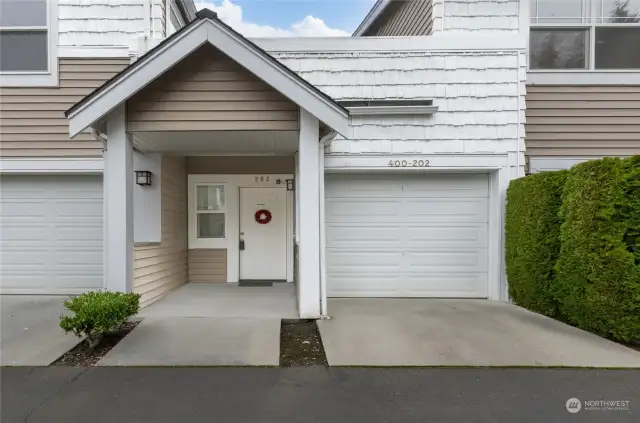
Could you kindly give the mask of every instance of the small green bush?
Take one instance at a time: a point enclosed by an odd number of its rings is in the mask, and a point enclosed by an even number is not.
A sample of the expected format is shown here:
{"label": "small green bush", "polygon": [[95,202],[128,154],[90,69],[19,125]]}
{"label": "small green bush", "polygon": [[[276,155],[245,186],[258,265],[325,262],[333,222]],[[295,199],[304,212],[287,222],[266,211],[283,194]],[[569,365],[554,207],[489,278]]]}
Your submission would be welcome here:
{"label": "small green bush", "polygon": [[60,326],[66,333],[72,332],[79,337],[86,336],[91,346],[96,346],[104,334],[118,330],[127,319],[135,315],[139,310],[140,294],[102,291],[93,291],[74,297],[64,302],[65,308],[73,313],[73,316],[60,316]]}
{"label": "small green bush", "polygon": [[506,270],[509,287],[509,294],[516,304],[536,312],[552,317],[557,317],[557,306],[551,287],[554,277],[554,268],[560,249],[559,237],[561,221],[559,214],[562,198],[562,193],[569,171],[544,172],[511,181],[507,191],[507,198],[505,224],[505,250]]}
{"label": "small green bush", "polygon": [[554,294],[559,303],[559,312],[571,323],[581,328],[609,338],[623,341],[640,340],[640,157],[626,159],[608,158],[582,163],[572,168],[563,193],[564,200],[561,209],[562,224],[560,234],[561,249],[556,266],[556,277],[554,283]]}

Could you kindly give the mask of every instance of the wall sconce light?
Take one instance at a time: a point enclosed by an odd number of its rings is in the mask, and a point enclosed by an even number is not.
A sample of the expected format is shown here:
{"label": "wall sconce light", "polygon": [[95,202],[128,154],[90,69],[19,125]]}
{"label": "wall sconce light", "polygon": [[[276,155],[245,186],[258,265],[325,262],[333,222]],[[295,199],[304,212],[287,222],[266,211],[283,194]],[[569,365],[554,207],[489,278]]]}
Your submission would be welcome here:
{"label": "wall sconce light", "polygon": [[294,191],[294,187],[295,187],[294,183],[294,179],[286,179],[287,192],[288,191]]}
{"label": "wall sconce light", "polygon": [[151,179],[152,173],[149,171],[135,171],[136,177],[136,184],[140,185],[141,186],[150,186],[151,184]]}

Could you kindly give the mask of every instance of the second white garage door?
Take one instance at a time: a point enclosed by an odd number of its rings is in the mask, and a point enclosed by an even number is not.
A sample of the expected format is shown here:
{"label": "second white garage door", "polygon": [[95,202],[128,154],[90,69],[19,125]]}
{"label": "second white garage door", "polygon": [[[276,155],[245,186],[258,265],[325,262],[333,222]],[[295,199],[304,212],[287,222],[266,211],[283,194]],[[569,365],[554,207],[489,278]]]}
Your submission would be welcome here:
{"label": "second white garage door", "polygon": [[454,297],[487,298],[488,242],[488,205],[489,183],[487,174],[378,174],[326,175],[326,247],[328,295],[332,297]]}
{"label": "second white garage door", "polygon": [[0,293],[11,294],[77,294],[90,290],[102,289],[103,284],[103,222],[102,177],[85,175],[69,176],[33,176],[3,175],[0,179]]}

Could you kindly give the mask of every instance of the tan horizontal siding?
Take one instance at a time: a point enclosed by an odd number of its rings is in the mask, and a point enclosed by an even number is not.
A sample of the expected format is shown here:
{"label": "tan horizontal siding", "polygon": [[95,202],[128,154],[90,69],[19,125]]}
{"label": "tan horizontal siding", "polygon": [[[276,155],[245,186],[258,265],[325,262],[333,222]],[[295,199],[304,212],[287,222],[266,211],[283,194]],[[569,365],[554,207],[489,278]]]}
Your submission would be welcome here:
{"label": "tan horizontal siding", "polygon": [[227,281],[227,249],[191,249],[188,252],[188,280],[192,283],[223,283]]}
{"label": "tan horizontal siding", "polygon": [[526,154],[531,157],[550,156],[590,156],[594,157],[631,155],[640,154],[640,86],[528,86],[526,98],[527,107],[526,116]]}
{"label": "tan horizontal siding", "polygon": [[129,64],[129,58],[85,59],[72,59],[60,58],[59,63],[59,87],[0,87],[0,156],[7,157],[100,157],[102,153],[102,145],[94,140],[88,133],[81,134],[72,140],[68,138],[68,122],[63,112],[102,84]]}
{"label": "tan horizontal siding", "polygon": [[252,74],[225,55],[211,46],[204,46],[128,101],[128,130],[133,132],[156,131],[180,131],[275,130],[298,130],[298,107],[280,93]]}
{"label": "tan horizontal siding", "polygon": [[187,158],[187,173],[192,174],[291,174],[295,173],[295,166],[293,156],[191,156]]}
{"label": "tan horizontal siding", "polygon": [[392,2],[383,13],[366,32],[364,36],[419,36],[430,35],[432,31],[432,21],[433,4],[432,0],[391,0]]}
{"label": "tan horizontal siding", "polygon": [[162,241],[158,244],[136,246],[134,252],[134,272],[133,291],[141,295],[141,306],[145,307],[158,300],[171,290],[187,282],[187,197],[186,162],[184,158],[176,157],[162,157],[162,196],[161,200],[162,214]]}

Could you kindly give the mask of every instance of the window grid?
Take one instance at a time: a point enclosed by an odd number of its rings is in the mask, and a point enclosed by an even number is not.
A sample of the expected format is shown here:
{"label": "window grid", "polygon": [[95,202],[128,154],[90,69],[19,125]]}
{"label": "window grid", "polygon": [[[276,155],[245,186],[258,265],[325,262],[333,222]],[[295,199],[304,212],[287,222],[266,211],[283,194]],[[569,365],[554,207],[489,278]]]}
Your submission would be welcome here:
{"label": "window grid", "polygon": [[[610,17],[605,16],[604,6],[605,2],[601,0],[582,0],[583,11],[586,11],[582,17],[540,17],[539,13],[538,0],[536,0],[531,10],[535,11],[535,15],[531,17],[531,28],[535,30],[536,28],[551,29],[584,29],[588,30],[588,43],[587,55],[588,67],[585,69],[529,69],[534,72],[585,72],[597,70],[597,71],[618,72],[639,72],[640,69],[596,69],[595,64],[596,59],[595,55],[596,41],[596,28],[601,27],[619,27],[623,28],[636,27],[640,27],[640,22],[628,23],[619,23],[603,22]],[[553,23],[547,22],[539,23],[540,19],[549,20],[557,20],[559,23]],[[582,22],[565,22],[571,20],[577,20],[578,18]]]}

